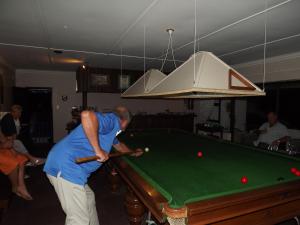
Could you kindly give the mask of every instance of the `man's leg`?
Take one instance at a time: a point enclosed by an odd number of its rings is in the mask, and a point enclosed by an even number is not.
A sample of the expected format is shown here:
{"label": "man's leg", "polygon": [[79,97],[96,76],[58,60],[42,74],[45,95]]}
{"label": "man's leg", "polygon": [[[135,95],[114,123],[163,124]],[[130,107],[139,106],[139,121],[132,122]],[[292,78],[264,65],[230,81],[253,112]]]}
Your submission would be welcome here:
{"label": "man's leg", "polygon": [[62,207],[66,215],[66,220],[65,225],[90,225],[90,221],[88,208],[88,204],[87,195],[84,187],[67,181],[60,177],[55,177],[48,175],[48,177],[56,192],[60,201]]}
{"label": "man's leg", "polygon": [[90,225],[99,225],[98,214],[97,215],[96,204],[95,197],[94,193],[88,185],[85,185],[85,189],[87,197],[88,204],[88,208],[90,220]]}

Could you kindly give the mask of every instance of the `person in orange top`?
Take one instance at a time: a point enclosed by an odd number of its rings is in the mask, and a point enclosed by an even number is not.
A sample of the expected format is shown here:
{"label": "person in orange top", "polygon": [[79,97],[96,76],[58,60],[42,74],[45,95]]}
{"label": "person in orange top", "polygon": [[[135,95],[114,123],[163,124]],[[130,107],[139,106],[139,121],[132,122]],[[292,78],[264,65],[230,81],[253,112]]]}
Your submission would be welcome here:
{"label": "person in orange top", "polygon": [[9,177],[9,179],[12,185],[12,191],[17,195],[22,198],[26,200],[31,200],[33,199],[29,192],[28,191],[26,185],[24,181],[24,165],[28,160],[28,158],[24,155],[17,152],[13,149],[13,138],[11,137],[5,137],[7,138],[2,139],[0,143],[0,171]]}

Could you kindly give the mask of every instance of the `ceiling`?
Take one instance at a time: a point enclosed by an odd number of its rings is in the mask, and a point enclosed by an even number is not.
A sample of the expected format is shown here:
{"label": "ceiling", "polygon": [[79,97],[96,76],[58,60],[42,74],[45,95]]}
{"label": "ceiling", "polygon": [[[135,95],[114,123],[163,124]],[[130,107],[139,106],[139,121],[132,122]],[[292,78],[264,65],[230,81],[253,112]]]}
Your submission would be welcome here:
{"label": "ceiling", "polygon": [[[194,0],[83,0],[21,0],[0,0],[0,55],[16,68],[22,68],[56,70],[76,70],[79,65],[86,63],[93,67],[120,68],[127,69],[144,70],[144,47],[145,49],[145,68],[161,68],[161,60],[148,58],[162,58],[168,44],[168,37],[167,28],[174,28],[173,44],[178,65],[189,57],[194,51],[193,43],[194,38],[195,4]],[[263,13],[229,27],[205,38],[200,38],[206,35],[242,19],[263,11],[266,7],[271,7],[286,1],[284,0],[271,0],[267,1],[259,0],[197,0],[196,14],[197,36],[200,40],[196,43],[196,50],[211,51],[229,64],[236,64],[263,58],[264,28],[264,21],[267,21],[267,42],[273,42],[267,45],[266,57],[268,57],[300,51],[300,0],[292,0],[263,14]],[[165,70],[170,72],[174,67],[172,61],[166,63]],[[62,54],[55,54],[52,49],[64,49]],[[238,51],[255,45],[259,45],[244,51]],[[126,55],[139,57],[140,58],[121,56]]]}

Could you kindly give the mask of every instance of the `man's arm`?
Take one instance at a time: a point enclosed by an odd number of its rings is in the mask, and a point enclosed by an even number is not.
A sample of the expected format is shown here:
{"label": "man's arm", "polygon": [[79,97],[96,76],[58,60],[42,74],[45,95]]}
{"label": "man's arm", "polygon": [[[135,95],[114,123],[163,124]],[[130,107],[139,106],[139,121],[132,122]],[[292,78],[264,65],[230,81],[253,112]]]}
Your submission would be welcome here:
{"label": "man's arm", "polygon": [[135,152],[131,155],[135,156],[139,156],[143,154],[143,150],[139,148],[138,147],[135,151],[129,148],[128,146],[121,142],[120,142],[117,144],[113,145],[113,146],[117,151],[122,152]]}
{"label": "man's arm", "polygon": [[99,123],[97,117],[95,113],[91,111],[83,111],[81,114],[81,118],[83,129],[87,137],[95,152],[95,153],[100,159],[99,161],[103,162],[107,160],[108,159],[108,155],[105,151],[101,149],[99,140],[98,135]]}
{"label": "man's arm", "polygon": [[283,137],[278,139],[273,142],[272,144],[276,144],[279,145],[281,143],[285,143],[289,140],[289,136],[285,136]]}

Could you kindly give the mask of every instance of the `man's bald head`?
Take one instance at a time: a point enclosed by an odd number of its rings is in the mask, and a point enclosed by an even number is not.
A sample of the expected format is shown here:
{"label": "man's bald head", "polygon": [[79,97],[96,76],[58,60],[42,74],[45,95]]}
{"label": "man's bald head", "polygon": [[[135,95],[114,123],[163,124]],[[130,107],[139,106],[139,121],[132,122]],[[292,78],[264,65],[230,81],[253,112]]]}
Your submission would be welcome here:
{"label": "man's bald head", "polygon": [[121,124],[121,129],[124,130],[126,129],[131,120],[131,115],[130,111],[125,107],[123,106],[120,106],[116,107],[114,111],[116,115],[120,118]]}

